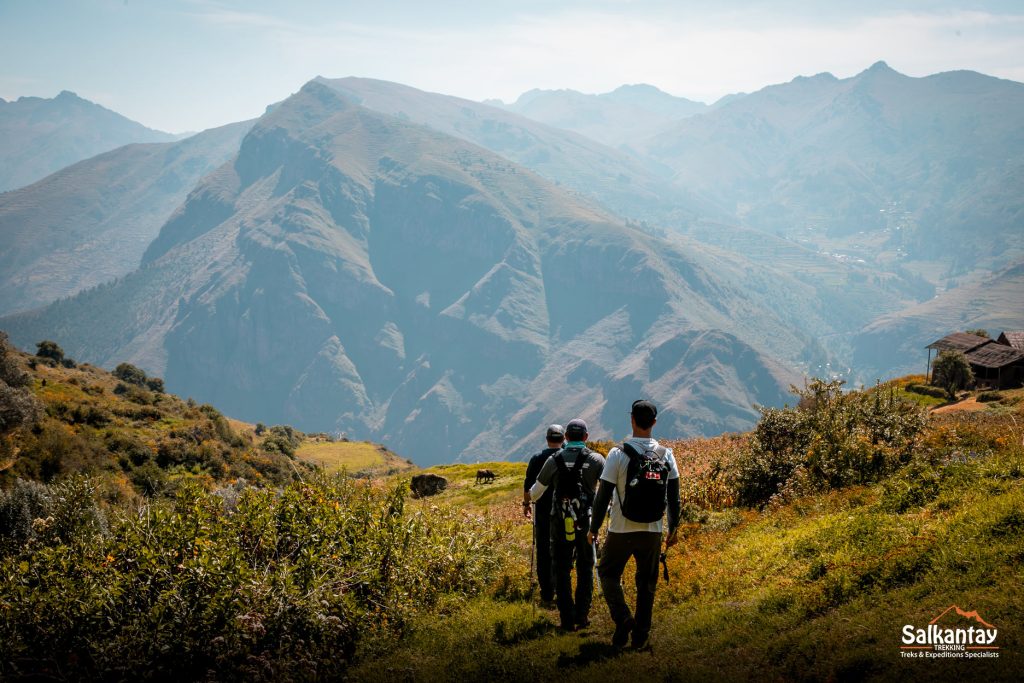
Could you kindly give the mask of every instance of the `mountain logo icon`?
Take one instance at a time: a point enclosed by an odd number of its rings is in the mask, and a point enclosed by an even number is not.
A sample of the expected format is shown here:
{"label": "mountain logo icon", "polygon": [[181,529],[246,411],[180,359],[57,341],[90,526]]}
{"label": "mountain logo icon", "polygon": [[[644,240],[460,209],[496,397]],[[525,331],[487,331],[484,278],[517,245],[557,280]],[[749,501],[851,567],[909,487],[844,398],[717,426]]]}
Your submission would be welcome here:
{"label": "mountain logo icon", "polygon": [[948,614],[952,612],[961,617],[972,620],[989,629],[995,629],[996,627],[982,619],[977,610],[967,611],[963,610],[958,606],[954,604],[949,607],[928,623],[931,624],[936,624]]}

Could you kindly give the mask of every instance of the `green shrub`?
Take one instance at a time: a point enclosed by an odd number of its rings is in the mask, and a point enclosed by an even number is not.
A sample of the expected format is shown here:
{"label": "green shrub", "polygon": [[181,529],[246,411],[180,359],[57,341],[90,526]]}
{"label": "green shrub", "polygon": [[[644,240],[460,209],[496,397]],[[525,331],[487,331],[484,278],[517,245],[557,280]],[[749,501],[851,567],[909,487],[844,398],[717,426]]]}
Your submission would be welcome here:
{"label": "green shrub", "polygon": [[50,360],[56,363],[60,363],[64,358],[64,350],[56,343],[49,340],[45,340],[37,343],[36,357]]}
{"label": "green shrub", "polygon": [[978,402],[993,402],[1002,400],[1004,398],[1004,394],[998,391],[986,391],[978,394],[977,399]]}
{"label": "green shrub", "polygon": [[939,353],[932,367],[932,384],[945,390],[951,399],[955,399],[957,391],[964,389],[971,385],[974,380],[973,372],[963,352],[952,350],[947,350]]}
{"label": "green shrub", "polygon": [[775,497],[786,500],[818,490],[874,481],[909,461],[915,444],[925,425],[925,416],[920,408],[898,398],[895,388],[878,386],[871,390],[843,394],[842,382],[814,379],[803,389],[792,388],[800,400],[796,408],[765,408],[751,438],[730,466],[729,478],[741,504],[762,506]]}
{"label": "green shrub", "polygon": [[[0,640],[5,646],[0,675],[28,676],[56,670],[66,679],[199,680],[215,671],[217,680],[342,679],[360,639],[369,634],[401,635],[414,617],[433,610],[440,601],[458,601],[509,582],[509,576],[522,574],[509,555],[506,526],[445,507],[407,510],[404,484],[388,490],[346,478],[319,478],[306,483],[294,483],[277,492],[242,487],[231,512],[222,497],[185,484],[174,499],[116,513],[106,534],[84,525],[69,525],[70,543],[32,546],[0,562]],[[91,520],[83,505],[70,501],[65,507]],[[65,517],[57,514],[53,522],[56,529]]]}
{"label": "green shrub", "polygon": [[114,370],[112,374],[117,378],[126,383],[144,387],[147,379],[146,373],[139,368],[128,363],[120,363]]}
{"label": "green shrub", "polygon": [[907,391],[921,395],[928,396],[935,398],[946,398],[948,393],[939,387],[917,384],[909,384],[905,387]]}

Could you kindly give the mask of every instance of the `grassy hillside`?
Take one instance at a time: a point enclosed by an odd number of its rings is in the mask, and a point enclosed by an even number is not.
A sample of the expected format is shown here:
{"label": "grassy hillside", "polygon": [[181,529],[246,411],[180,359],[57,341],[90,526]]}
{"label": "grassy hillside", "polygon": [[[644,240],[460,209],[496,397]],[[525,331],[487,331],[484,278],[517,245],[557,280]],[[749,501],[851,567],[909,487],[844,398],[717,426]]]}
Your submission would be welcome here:
{"label": "grassy hillside", "polygon": [[307,476],[320,467],[329,474],[344,470],[363,477],[390,475],[414,468],[411,463],[379,445],[363,442],[335,441],[323,435],[306,435],[287,426],[261,427],[226,417],[213,406],[195,403],[147,386],[146,381],[128,382],[101,368],[87,364],[59,363],[10,350],[18,365],[29,374],[29,389],[43,408],[41,418],[36,424],[14,431],[0,451],[0,486],[9,487],[19,478],[49,483],[78,473],[92,477],[104,496],[112,502],[147,495],[169,495],[186,482],[195,482],[207,489],[239,482],[277,486]]}
{"label": "grassy hillside", "polygon": [[355,476],[385,476],[416,468],[411,461],[401,458],[383,446],[367,442],[356,442],[345,440],[336,441],[313,437],[306,440],[296,450],[295,456],[300,460],[320,468],[330,474],[345,472]]}
{"label": "grassy hillside", "polygon": [[[345,675],[349,680],[864,680],[1016,680],[1022,662],[1024,593],[1024,390],[966,401],[929,412],[904,398],[912,378],[845,395],[836,383],[814,382],[802,391],[795,409],[766,409],[753,433],[671,442],[684,477],[683,541],[668,553],[670,580],[658,589],[651,651],[614,651],[608,642],[613,628],[598,590],[589,629],[568,635],[555,631],[556,614],[537,607],[528,573],[530,528],[519,507],[524,463],[461,464],[430,468],[450,481],[443,494],[418,500],[406,500],[407,470],[371,481],[309,474],[275,489],[234,486],[207,493],[196,475],[179,482],[173,499],[97,508],[90,485],[66,475],[39,490],[21,485],[0,495],[0,513],[18,500],[42,507],[26,541],[0,543],[0,673],[10,677],[37,674],[95,678],[210,677],[228,680],[317,680]],[[954,604],[998,627],[998,659],[903,659],[901,634],[905,624],[923,627]],[[298,446],[307,453],[332,453],[350,464],[370,455],[370,449],[318,440]],[[495,470],[494,483],[476,484],[478,468]],[[45,385],[70,401],[73,389]],[[243,424],[234,431],[255,440]]]}
{"label": "grassy hillside", "polygon": [[[1024,639],[1017,626],[1024,617],[1024,440],[1024,412],[1011,391],[1005,403],[977,412],[954,412],[933,416],[917,443],[915,458],[878,482],[800,496],[759,509],[716,506],[702,509],[691,496],[683,543],[668,553],[669,582],[659,585],[652,652],[615,652],[608,642],[613,627],[600,594],[596,595],[590,630],[569,635],[556,632],[557,615],[524,602],[480,598],[451,615],[430,615],[418,621],[407,638],[367,645],[352,677],[357,680],[386,680],[398,675],[419,680],[745,680],[907,680],[1015,680],[1021,664]],[[977,612],[999,628],[999,659],[922,661],[901,659],[901,630],[905,624],[925,625],[952,604]],[[677,456],[696,480],[706,479],[714,460],[736,457],[742,438],[673,442]],[[528,525],[509,538],[521,545],[523,572],[527,568]],[[452,494],[458,499],[487,497],[467,484]],[[632,576],[623,578],[630,596]]]}

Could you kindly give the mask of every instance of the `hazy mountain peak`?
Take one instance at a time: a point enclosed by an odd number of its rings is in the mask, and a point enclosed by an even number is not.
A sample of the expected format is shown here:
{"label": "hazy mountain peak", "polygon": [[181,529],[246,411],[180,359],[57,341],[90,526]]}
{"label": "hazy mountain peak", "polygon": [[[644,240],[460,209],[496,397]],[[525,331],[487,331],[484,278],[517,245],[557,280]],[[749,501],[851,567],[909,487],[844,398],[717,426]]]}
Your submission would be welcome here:
{"label": "hazy mountain peak", "polygon": [[130,143],[173,141],[177,136],[152,129],[81,97],[69,90],[63,90],[54,98],[21,96],[15,102],[4,102],[0,112],[0,192],[26,186],[74,163]]}
{"label": "hazy mountain peak", "polygon": [[879,60],[867,69],[858,74],[856,78],[861,78],[867,76],[873,77],[894,76],[904,77],[904,75],[891,68],[885,61]]}

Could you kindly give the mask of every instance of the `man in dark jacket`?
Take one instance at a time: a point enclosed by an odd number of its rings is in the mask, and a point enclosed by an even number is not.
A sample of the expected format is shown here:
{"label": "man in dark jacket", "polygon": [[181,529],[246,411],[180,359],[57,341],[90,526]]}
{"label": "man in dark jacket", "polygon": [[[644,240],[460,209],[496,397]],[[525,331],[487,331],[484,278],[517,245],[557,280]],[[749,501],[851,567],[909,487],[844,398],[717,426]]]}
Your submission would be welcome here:
{"label": "man in dark jacket", "polygon": [[[550,518],[550,538],[556,597],[563,631],[572,631],[587,627],[593,592],[594,545],[587,539],[595,490],[604,466],[604,457],[586,448],[585,442],[588,437],[587,425],[582,419],[574,419],[566,425],[565,434],[567,442],[564,448],[547,459],[529,493],[535,502],[550,489],[553,493],[551,507],[544,512],[538,504],[537,511],[538,518],[546,512]],[[572,591],[571,574],[574,564],[577,576],[575,596]]]}
{"label": "man in dark jacket", "polygon": [[[541,602],[546,607],[553,607],[554,593],[554,582],[550,549],[549,533],[550,525],[551,492],[547,491],[536,502],[537,513],[533,520],[537,571]],[[551,424],[546,431],[547,448],[532,456],[528,463],[524,484],[523,509],[525,517],[530,518],[532,504],[529,492],[544,464],[550,456],[561,449],[565,439],[565,430],[560,424]]]}
{"label": "man in dark jacket", "polygon": [[[662,516],[667,509],[668,524],[667,548],[675,544],[680,512],[679,472],[671,449],[662,446],[651,436],[658,411],[652,402],[640,400],[633,402],[631,410],[632,437],[623,444],[609,452],[594,505],[594,512],[589,539],[594,541],[611,502],[610,521],[598,568],[603,593],[616,626],[612,641],[614,647],[623,648],[631,635],[633,648],[640,649],[647,646],[652,623],[652,617],[663,531]],[[636,606],[635,616],[631,613],[623,592],[621,580],[626,564],[631,558],[635,560]],[[657,512],[655,521],[638,521],[629,517],[637,504],[646,505]],[[649,461],[652,469],[630,475],[630,462],[636,459],[640,462]],[[660,499],[642,497],[636,500],[629,499],[643,491],[649,496],[657,495]],[[651,480],[661,481],[662,487],[647,487]]]}

